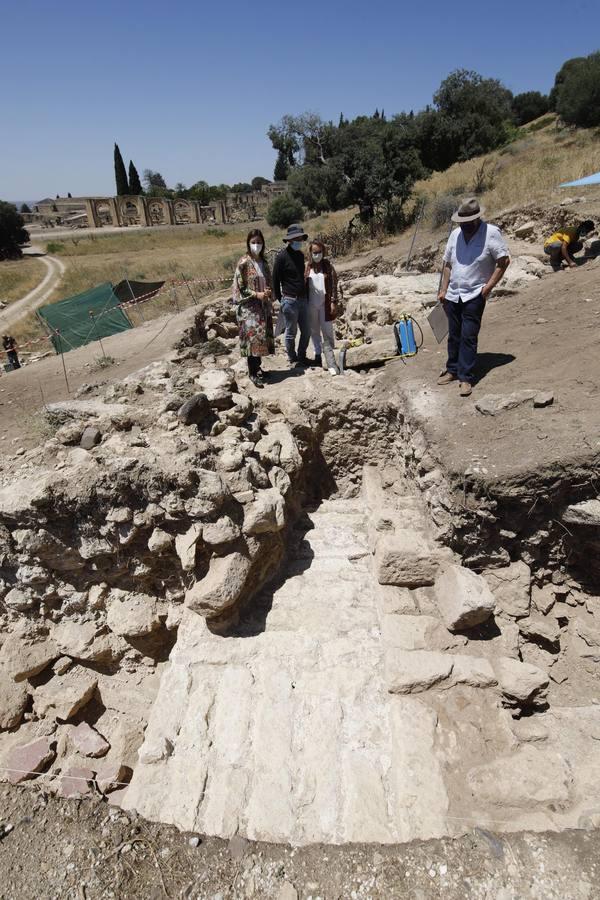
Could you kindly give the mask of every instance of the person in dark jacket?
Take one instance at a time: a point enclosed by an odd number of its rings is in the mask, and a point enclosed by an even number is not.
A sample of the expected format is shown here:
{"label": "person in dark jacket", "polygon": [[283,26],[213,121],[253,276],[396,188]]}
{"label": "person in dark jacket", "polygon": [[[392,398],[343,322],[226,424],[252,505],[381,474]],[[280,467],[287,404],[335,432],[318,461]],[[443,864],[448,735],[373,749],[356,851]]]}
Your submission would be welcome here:
{"label": "person in dark jacket", "polygon": [[[273,272],[273,293],[276,300],[280,302],[286,325],[285,336],[285,346],[289,362],[301,366],[308,365],[306,351],[310,336],[307,293],[305,279],[305,261],[301,246],[308,238],[300,224],[293,224],[288,227],[286,235],[283,239],[287,246],[276,256]],[[296,353],[296,337],[299,326],[300,336]]]}
{"label": "person in dark jacket", "polygon": [[16,369],[21,368],[17,350],[18,350],[16,341],[11,335],[3,335],[3,348],[7,354],[8,362],[12,369]]}

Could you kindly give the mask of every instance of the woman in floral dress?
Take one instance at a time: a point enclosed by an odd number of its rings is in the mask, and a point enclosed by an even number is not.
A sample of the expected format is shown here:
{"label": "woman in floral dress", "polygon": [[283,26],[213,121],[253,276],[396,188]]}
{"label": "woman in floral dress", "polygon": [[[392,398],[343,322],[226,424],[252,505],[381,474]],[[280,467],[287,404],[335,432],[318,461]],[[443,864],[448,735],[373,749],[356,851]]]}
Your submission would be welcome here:
{"label": "woman in floral dress", "polygon": [[241,355],[247,357],[248,371],[251,381],[259,388],[264,387],[264,374],[261,367],[262,357],[275,353],[272,308],[272,279],[268,263],[264,255],[265,245],[263,234],[260,230],[254,229],[247,235],[247,252],[239,261],[236,268],[233,284],[233,301],[236,305],[236,315],[239,327]]}

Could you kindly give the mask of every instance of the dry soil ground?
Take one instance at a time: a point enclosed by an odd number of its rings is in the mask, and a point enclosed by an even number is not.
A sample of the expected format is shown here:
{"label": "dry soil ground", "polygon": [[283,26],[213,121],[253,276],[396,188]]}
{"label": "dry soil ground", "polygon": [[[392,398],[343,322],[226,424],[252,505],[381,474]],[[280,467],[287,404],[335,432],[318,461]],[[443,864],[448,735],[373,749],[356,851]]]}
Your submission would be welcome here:
{"label": "dry soil ground", "polygon": [[556,834],[497,835],[478,828],[460,839],[419,842],[397,846],[353,845],[338,847],[316,845],[297,849],[279,845],[254,843],[235,837],[230,842],[181,833],[172,827],[153,824],[109,806],[89,801],[68,801],[47,797],[42,791],[0,787],[0,900],[145,900],[169,898],[196,900],[272,900],[422,900],[475,898],[489,900],[591,900],[600,897],[599,832],[574,831]]}
{"label": "dry soil ground", "polygon": [[[438,388],[435,380],[447,361],[445,344],[438,346],[428,333],[423,351],[405,366],[396,362],[387,368],[385,382],[389,390],[399,390],[421,422],[430,440],[437,446],[446,466],[455,473],[464,473],[475,457],[483,460],[488,480],[526,479],[528,473],[545,467],[564,466],[578,459],[600,455],[600,259],[584,264],[576,271],[568,271],[545,278],[517,296],[498,298],[487,305],[480,338],[479,380],[470,399],[460,398],[457,383]],[[530,403],[494,416],[484,416],[475,409],[475,400],[486,395],[503,395],[530,388],[554,393],[554,405],[534,410]]]}

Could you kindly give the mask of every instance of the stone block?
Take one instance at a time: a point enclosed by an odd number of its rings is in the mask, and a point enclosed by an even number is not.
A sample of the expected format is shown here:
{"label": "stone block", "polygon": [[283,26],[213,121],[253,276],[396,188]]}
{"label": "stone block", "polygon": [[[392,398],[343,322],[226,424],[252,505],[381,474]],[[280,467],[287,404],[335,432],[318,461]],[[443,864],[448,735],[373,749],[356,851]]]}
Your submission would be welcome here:
{"label": "stone block", "polygon": [[600,498],[588,500],[569,506],[563,515],[563,521],[570,524],[595,527],[596,528],[600,526]]}
{"label": "stone block", "polygon": [[195,566],[196,552],[196,546],[203,533],[203,527],[199,524],[195,523],[183,534],[178,534],[175,538],[175,550],[180,560],[183,571],[186,572],[193,571]]}
{"label": "stone block", "polygon": [[467,782],[474,796],[481,801],[508,808],[518,807],[528,810],[547,804],[564,804],[570,797],[572,777],[568,764],[562,757],[555,753],[526,744],[511,754],[474,768],[467,774]]}
{"label": "stone block", "polygon": [[285,502],[283,496],[274,488],[257,492],[255,501],[244,508],[244,517],[243,530],[244,534],[259,534],[280,531],[285,525],[286,518],[285,513]]}
{"label": "stone block", "polygon": [[493,661],[493,667],[503,694],[510,703],[520,704],[538,702],[543,702],[545,698],[545,692],[549,683],[548,676],[541,670],[533,666],[514,659],[505,657]]}
{"label": "stone block", "polygon": [[497,678],[490,662],[488,659],[463,655],[454,655],[453,659],[452,680],[453,684],[465,684],[473,687],[484,688],[493,686],[497,684]]}
{"label": "stone block", "polygon": [[14,681],[11,673],[4,667],[0,666],[0,730],[13,728],[19,725],[22,719],[27,704],[28,694],[27,688],[24,683]]}
{"label": "stone block", "polygon": [[486,621],[494,613],[495,599],[485,578],[461,566],[448,564],[439,574],[435,582],[435,593],[438,608],[446,626],[451,631],[464,630]]}
{"label": "stone block", "polygon": [[384,535],[378,543],[375,556],[377,578],[380,584],[390,584],[402,587],[414,588],[434,584],[438,570],[439,559],[435,551],[428,543],[423,535],[410,530],[400,530],[391,535]]}
{"label": "stone block", "polygon": [[240,598],[244,590],[251,566],[250,559],[237,552],[224,557],[215,557],[211,560],[208,573],[203,579],[195,584],[186,594],[185,602],[188,607],[206,618],[217,616],[234,605]]}
{"label": "stone block", "polygon": [[203,528],[203,539],[206,544],[213,546],[217,546],[230,543],[238,538],[241,534],[239,526],[234,523],[229,516],[222,516],[216,522],[205,524]]}
{"label": "stone block", "polygon": [[101,442],[102,434],[99,429],[94,426],[87,426],[84,430],[80,442],[80,446],[85,450],[91,450]]}
{"label": "stone block", "polygon": [[104,794],[111,793],[124,788],[129,781],[131,777],[132,772],[130,768],[121,762],[117,762],[107,763],[98,770],[96,777],[96,783],[100,791]]}
{"label": "stone block", "polygon": [[8,675],[16,681],[22,681],[38,674],[48,667],[61,654],[57,645],[51,638],[41,638],[37,641],[17,632],[13,632],[6,637],[0,651],[0,667],[4,668]]}
{"label": "stone block", "polygon": [[52,716],[59,719],[68,720],[87,704],[92,697],[97,687],[98,679],[87,670],[79,666],[75,666],[64,675],[54,677],[45,684],[38,687],[34,693],[34,711],[38,717]]}
{"label": "stone block", "polygon": [[106,622],[113,633],[125,638],[134,638],[148,635],[160,627],[160,623],[156,599],[148,595],[128,593],[118,590],[112,590],[106,603],[107,613]]}
{"label": "stone block", "polygon": [[560,629],[557,620],[553,617],[545,617],[538,615],[532,615],[519,621],[518,626],[521,633],[527,637],[538,638],[550,644],[558,644],[560,637]]}
{"label": "stone block", "polygon": [[93,792],[94,771],[88,767],[78,766],[71,766],[62,773],[58,782],[57,793],[62,797],[72,799],[80,798],[86,796],[90,796]]}
{"label": "stone block", "polygon": [[524,562],[518,561],[506,567],[485,571],[484,576],[490,587],[495,598],[497,610],[512,618],[520,618],[529,615],[531,597],[530,596],[531,570]]}
{"label": "stone block", "polygon": [[76,750],[83,755],[96,758],[104,756],[110,748],[109,742],[86,722],[82,722],[73,728],[70,733],[70,738]]}
{"label": "stone block", "polygon": [[148,549],[153,553],[162,554],[169,551],[172,547],[175,540],[172,535],[160,528],[155,528],[152,533],[148,541]]}
{"label": "stone block", "polygon": [[207,396],[203,393],[198,393],[184,402],[179,408],[177,412],[177,416],[180,422],[186,426],[193,425],[198,425],[205,421],[211,414],[210,405]]}
{"label": "stone block", "polygon": [[420,650],[408,651],[391,649],[386,653],[385,668],[387,686],[390,693],[407,694],[425,691],[442,682],[446,681],[451,675],[453,667],[453,656],[433,651]]}
{"label": "stone block", "polygon": [[8,754],[4,763],[9,783],[18,784],[44,771],[55,758],[54,742],[48,737],[43,737],[27,744],[14,746]]}

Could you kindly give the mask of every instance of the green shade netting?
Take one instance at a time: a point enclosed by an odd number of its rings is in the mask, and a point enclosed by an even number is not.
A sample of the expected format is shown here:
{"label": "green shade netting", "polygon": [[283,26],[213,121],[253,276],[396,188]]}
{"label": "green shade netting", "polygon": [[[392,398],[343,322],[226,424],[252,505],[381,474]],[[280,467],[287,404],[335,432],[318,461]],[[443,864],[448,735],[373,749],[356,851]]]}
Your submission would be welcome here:
{"label": "green shade netting", "polygon": [[[133,328],[131,323],[119,306],[119,299],[114,293],[112,284],[108,282],[80,294],[39,308],[37,314],[52,332],[52,342],[57,352],[65,352],[101,338]],[[91,310],[93,318],[89,315]]]}

